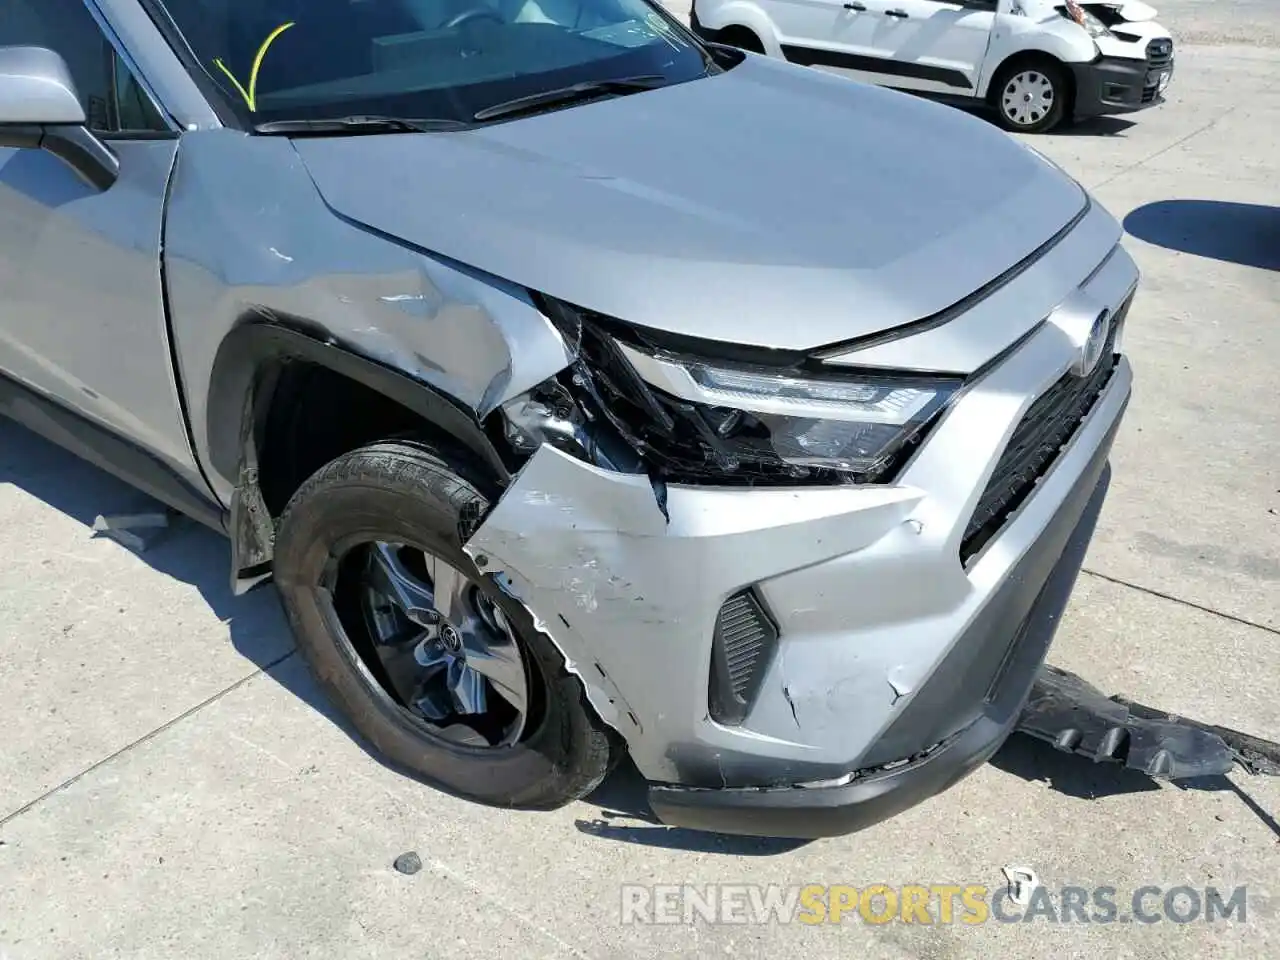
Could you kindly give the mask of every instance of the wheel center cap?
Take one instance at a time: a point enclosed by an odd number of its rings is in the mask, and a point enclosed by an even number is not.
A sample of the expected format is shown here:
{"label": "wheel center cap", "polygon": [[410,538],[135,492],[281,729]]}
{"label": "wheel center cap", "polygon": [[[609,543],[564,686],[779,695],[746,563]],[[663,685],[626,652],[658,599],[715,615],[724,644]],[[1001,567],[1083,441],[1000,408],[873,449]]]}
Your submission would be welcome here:
{"label": "wheel center cap", "polygon": [[441,627],[440,638],[445,649],[451,653],[459,653],[462,649],[462,643],[460,635],[452,625],[446,623]]}

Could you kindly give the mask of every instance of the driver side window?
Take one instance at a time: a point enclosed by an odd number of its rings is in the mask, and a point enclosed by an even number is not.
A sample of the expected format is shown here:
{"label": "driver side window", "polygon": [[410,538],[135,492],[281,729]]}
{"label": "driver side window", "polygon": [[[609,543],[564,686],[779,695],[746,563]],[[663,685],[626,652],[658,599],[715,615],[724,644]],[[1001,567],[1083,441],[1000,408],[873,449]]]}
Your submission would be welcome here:
{"label": "driver side window", "polygon": [[104,137],[122,134],[169,133],[170,129],[156,107],[123,60],[119,58],[82,0],[5,0],[0,5],[0,46],[39,46],[54,50],[64,58],[80,95],[90,129]]}

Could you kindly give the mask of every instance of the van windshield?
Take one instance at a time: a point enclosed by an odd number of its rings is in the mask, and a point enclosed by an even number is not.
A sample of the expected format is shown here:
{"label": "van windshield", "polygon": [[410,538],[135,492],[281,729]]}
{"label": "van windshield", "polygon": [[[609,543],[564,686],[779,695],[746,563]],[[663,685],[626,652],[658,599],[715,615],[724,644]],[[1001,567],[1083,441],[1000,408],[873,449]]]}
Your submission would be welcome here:
{"label": "van windshield", "polygon": [[691,33],[648,0],[153,0],[164,8],[204,71],[213,78],[250,125],[361,116],[444,119],[469,123],[485,108],[572,87],[643,77],[648,87],[692,80],[714,69],[708,55]]}

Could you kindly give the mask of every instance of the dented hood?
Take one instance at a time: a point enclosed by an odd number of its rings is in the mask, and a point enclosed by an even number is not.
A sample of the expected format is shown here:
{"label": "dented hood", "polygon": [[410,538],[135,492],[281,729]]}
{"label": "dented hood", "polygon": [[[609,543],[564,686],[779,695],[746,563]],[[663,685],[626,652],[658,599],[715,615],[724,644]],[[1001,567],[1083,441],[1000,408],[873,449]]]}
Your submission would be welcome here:
{"label": "dented hood", "polygon": [[[1141,0],[1078,0],[1080,6],[1101,16],[1110,10],[1127,22],[1135,23],[1153,20],[1159,11]],[[1039,19],[1049,20],[1058,15],[1058,8],[1065,7],[1065,0],[1019,0],[1023,11]],[[1104,15],[1104,22],[1109,22]]]}
{"label": "dented hood", "polygon": [[695,337],[783,349],[806,349],[869,334],[942,311],[1026,257],[1070,221],[1087,203],[1083,191],[1056,168],[982,120],[915,98],[757,56],[714,77],[462,132],[298,139],[295,146],[329,207],[347,219],[519,284],[635,324]]}
{"label": "dented hood", "polygon": [[1109,2],[1095,2],[1081,3],[1087,8],[1105,7],[1113,10],[1126,21],[1133,22],[1140,22],[1152,20],[1157,14],[1157,9],[1139,0],[1109,0]]}

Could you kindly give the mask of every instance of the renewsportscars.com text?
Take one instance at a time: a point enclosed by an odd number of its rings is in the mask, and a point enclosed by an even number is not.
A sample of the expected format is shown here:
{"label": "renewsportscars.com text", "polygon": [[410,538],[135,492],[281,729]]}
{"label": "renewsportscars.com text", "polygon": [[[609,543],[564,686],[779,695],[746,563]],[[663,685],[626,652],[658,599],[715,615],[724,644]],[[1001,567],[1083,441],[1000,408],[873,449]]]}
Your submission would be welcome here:
{"label": "renewsportscars.com text", "polygon": [[677,885],[629,885],[621,888],[621,923],[626,924],[836,924],[845,922],[933,924],[1038,923],[1086,924],[1141,923],[1246,922],[1248,890],[1243,885],[1229,890],[1207,887],[1147,885],[1128,889],[1105,886],[1036,886],[1016,903],[1008,889],[976,884],[880,885],[861,886],[812,884],[800,886],[733,884]]}

